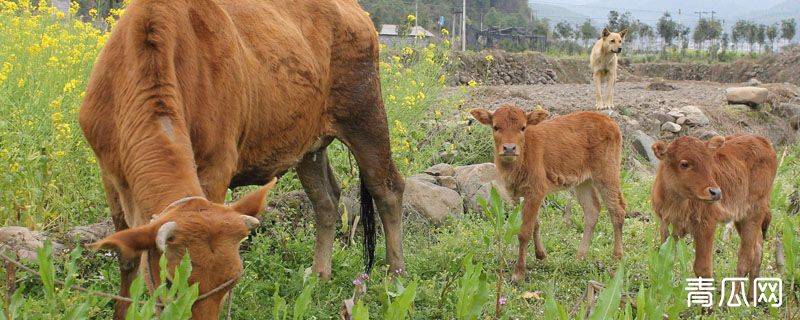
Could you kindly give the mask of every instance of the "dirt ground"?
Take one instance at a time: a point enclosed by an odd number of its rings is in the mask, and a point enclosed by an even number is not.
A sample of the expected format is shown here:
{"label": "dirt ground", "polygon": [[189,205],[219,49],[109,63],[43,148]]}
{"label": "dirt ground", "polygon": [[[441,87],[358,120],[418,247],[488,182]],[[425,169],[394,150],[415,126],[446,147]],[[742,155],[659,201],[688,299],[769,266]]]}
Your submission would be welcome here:
{"label": "dirt ground", "polygon": [[[614,101],[617,110],[612,115],[619,123],[624,135],[629,136],[636,130],[641,130],[654,138],[670,139],[680,135],[693,135],[701,137],[712,133],[727,134],[749,133],[767,136],[776,144],[786,144],[795,142],[797,133],[791,127],[786,119],[773,115],[771,105],[791,101],[798,92],[797,86],[788,84],[772,85],[764,84],[770,91],[771,103],[757,111],[743,105],[727,105],[725,88],[743,84],[728,84],[700,81],[667,81],[666,84],[675,88],[670,91],[660,91],[647,89],[653,81],[626,81],[616,83]],[[587,111],[594,110],[595,97],[594,86],[590,84],[553,84],[543,85],[480,86],[473,89],[465,101],[464,108],[483,107],[493,109],[502,105],[511,104],[527,109],[532,109],[538,105],[554,114],[565,114],[577,111]],[[665,113],[686,106],[698,106],[710,120],[709,125],[700,127],[687,127],[675,134],[661,130],[661,123],[653,113]]]}

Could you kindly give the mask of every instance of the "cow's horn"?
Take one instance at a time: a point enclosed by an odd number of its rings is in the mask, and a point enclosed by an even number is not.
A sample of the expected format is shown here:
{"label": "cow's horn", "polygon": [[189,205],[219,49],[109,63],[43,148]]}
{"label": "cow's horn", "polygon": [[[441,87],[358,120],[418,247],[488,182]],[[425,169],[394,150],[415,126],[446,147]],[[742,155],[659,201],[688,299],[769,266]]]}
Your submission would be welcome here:
{"label": "cow's horn", "polygon": [[161,252],[166,252],[167,240],[171,239],[175,234],[177,225],[175,221],[171,221],[163,224],[159,229],[156,238],[156,245]]}
{"label": "cow's horn", "polygon": [[253,230],[255,228],[260,225],[260,220],[256,218],[248,215],[241,215],[242,222],[247,226],[249,230]]}

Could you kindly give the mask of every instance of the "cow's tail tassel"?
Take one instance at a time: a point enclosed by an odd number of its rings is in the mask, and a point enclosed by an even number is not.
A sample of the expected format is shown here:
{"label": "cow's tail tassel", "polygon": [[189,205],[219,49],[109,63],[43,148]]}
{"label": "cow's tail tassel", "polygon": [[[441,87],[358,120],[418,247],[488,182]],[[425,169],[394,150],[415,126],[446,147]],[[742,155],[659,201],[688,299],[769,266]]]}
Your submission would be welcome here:
{"label": "cow's tail tassel", "polygon": [[375,211],[372,196],[367,188],[363,176],[360,177],[361,207],[361,221],[363,226],[364,236],[363,245],[364,249],[363,256],[364,254],[365,273],[369,274],[373,268],[374,262],[376,240]]}

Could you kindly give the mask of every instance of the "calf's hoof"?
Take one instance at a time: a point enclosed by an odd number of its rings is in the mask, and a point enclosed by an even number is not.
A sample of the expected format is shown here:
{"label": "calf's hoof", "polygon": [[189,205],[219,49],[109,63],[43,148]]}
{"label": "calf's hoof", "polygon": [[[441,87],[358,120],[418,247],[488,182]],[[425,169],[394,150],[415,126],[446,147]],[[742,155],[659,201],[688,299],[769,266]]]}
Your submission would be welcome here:
{"label": "calf's hoof", "polygon": [[515,270],[512,274],[511,278],[512,282],[517,283],[519,283],[525,280],[525,271],[521,271]]}
{"label": "calf's hoof", "polygon": [[544,260],[546,257],[546,253],[543,251],[539,252],[538,250],[535,254],[536,258],[539,260]]}

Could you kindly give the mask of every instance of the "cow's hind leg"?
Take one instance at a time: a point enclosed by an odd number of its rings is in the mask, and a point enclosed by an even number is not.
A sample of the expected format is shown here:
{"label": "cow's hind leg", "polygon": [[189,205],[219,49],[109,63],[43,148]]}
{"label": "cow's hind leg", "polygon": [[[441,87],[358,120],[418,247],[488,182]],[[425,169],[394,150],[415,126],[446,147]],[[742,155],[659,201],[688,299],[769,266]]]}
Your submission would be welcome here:
{"label": "cow's hind leg", "polygon": [[306,154],[296,168],[298,176],[304,189],[312,203],[315,213],[316,239],[312,270],[323,279],[327,280],[331,278],[332,250],[336,223],[338,219],[338,206],[340,191],[328,160],[326,148],[324,147],[319,150]]}
{"label": "cow's hind leg", "polygon": [[[103,175],[102,180],[113,223],[117,232],[125,230],[129,228],[125,220],[125,216],[122,207],[119,193],[109,178]],[[139,268],[140,260],[139,256],[133,257],[124,257],[118,254],[118,261],[121,277],[119,295],[125,297],[130,297],[130,287],[137,274]],[[115,308],[114,319],[119,320],[125,319],[129,303],[121,301],[115,301]]]}
{"label": "cow's hind leg", "polygon": [[595,190],[592,183],[587,181],[579,185],[575,189],[575,193],[584,213],[584,227],[583,236],[579,245],[577,252],[578,257],[582,258],[585,257],[592,240],[593,234],[599,214],[600,204]]}
{"label": "cow's hind leg", "polygon": [[626,205],[621,191],[619,177],[619,170],[613,170],[614,174],[610,174],[608,177],[604,177],[598,180],[595,184],[603,199],[604,203],[608,210],[614,230],[614,244],[613,255],[619,259],[623,254],[622,241],[623,224],[626,215],[625,210]]}

